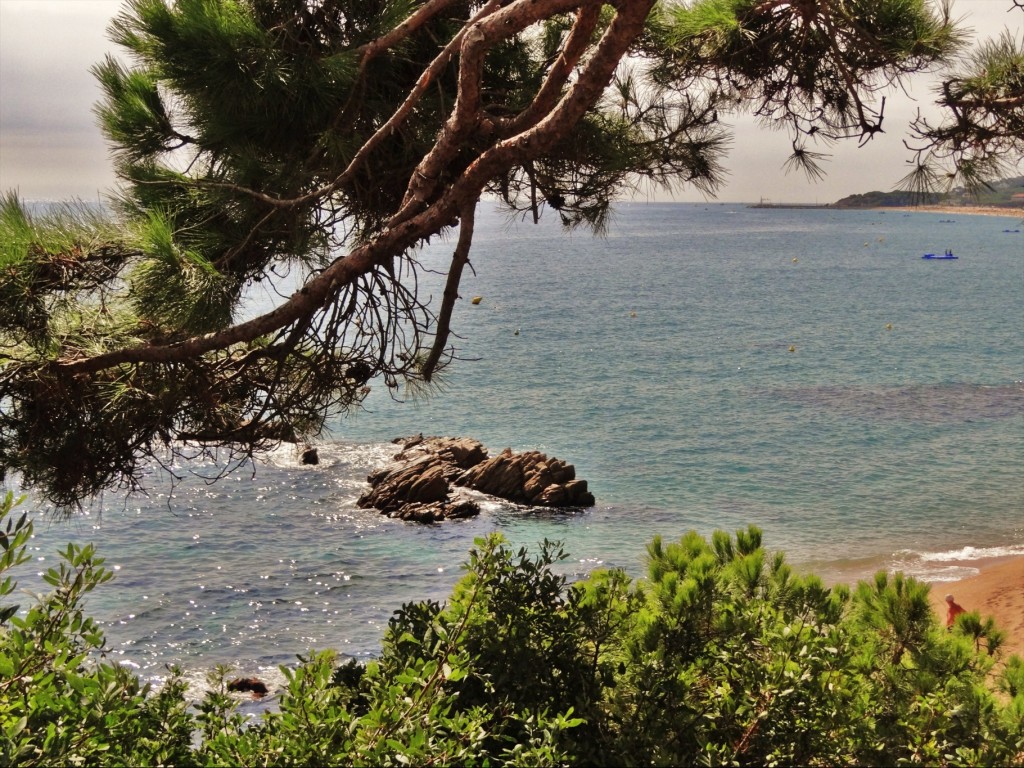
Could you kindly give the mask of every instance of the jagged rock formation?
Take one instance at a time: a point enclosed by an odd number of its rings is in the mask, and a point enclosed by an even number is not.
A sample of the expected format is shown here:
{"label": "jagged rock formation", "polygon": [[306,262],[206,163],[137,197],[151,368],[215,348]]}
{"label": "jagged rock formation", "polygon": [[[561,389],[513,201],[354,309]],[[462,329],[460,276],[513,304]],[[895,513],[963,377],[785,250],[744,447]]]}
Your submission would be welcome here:
{"label": "jagged rock formation", "polygon": [[372,488],[358,499],[357,504],[364,508],[374,507],[391,517],[426,522],[473,516],[479,513],[479,504],[459,489],[467,488],[525,505],[553,507],[587,507],[596,503],[585,480],[576,479],[573,465],[536,451],[514,454],[508,449],[491,458],[483,444],[468,438],[418,436],[394,440],[403,447],[390,465],[374,472],[367,478]]}

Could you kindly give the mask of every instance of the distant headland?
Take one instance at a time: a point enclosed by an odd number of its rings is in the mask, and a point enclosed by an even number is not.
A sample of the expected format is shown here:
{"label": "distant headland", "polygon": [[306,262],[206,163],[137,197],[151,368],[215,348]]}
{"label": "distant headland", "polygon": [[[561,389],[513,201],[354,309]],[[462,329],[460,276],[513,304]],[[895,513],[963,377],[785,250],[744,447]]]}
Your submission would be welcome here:
{"label": "distant headland", "polygon": [[988,188],[973,194],[962,188],[955,189],[945,193],[918,194],[902,191],[885,192],[879,191],[849,195],[833,203],[820,204],[776,203],[764,198],[748,207],[771,209],[877,209],[882,208],[949,211],[961,209],[965,213],[977,213],[981,212],[1006,215],[1014,215],[1024,212],[1024,175],[994,182]]}

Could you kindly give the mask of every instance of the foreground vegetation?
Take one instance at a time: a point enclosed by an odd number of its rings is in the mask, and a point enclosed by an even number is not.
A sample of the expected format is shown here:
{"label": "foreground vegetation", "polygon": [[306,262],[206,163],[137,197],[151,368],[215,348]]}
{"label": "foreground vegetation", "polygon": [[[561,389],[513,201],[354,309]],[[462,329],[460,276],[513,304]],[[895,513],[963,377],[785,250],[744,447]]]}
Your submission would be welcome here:
{"label": "foreground vegetation", "polygon": [[[158,691],[141,683],[129,670],[102,660],[103,634],[82,608],[85,595],[111,577],[92,547],[68,546],[61,565],[44,576],[54,590],[23,611],[12,605],[0,606],[0,763],[23,765],[351,765],[539,765],[566,764],[633,765],[1024,765],[1024,664],[1018,656],[999,663],[1001,633],[974,613],[960,616],[952,633],[940,630],[928,605],[928,586],[899,575],[881,574],[854,589],[825,587],[816,577],[794,575],[780,554],[766,553],[757,528],[714,534],[710,542],[692,532],[672,544],[656,538],[648,547],[648,577],[636,582],[620,571],[599,571],[572,585],[553,569],[563,551],[547,541],[533,559],[523,550],[513,553],[498,534],[478,541],[447,604],[424,602],[405,605],[391,619],[378,661],[338,665],[333,652],[313,653],[288,670],[278,709],[253,722],[237,712],[220,669],[206,699],[191,706],[177,670]],[[10,569],[25,560],[32,524],[8,496],[0,504],[0,598],[13,593]]]}

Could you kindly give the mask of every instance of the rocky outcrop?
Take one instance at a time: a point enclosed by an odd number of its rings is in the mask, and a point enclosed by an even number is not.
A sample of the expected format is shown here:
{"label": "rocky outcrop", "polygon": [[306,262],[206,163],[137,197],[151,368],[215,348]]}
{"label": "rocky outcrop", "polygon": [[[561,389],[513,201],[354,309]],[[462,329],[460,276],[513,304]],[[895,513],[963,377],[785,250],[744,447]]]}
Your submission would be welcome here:
{"label": "rocky outcrop", "polygon": [[573,465],[536,451],[514,454],[509,448],[492,458],[482,444],[469,438],[427,437],[419,436],[395,440],[403,447],[390,465],[374,472],[367,478],[372,488],[357,500],[359,507],[377,509],[391,517],[426,522],[473,516],[479,513],[479,504],[461,489],[470,489],[520,504],[550,507],[587,507],[596,503],[584,480],[576,479]]}
{"label": "rocky outcrop", "polygon": [[591,506],[596,502],[588,490],[586,481],[575,479],[575,467],[561,460],[533,451],[515,454],[510,449],[506,449],[497,456],[483,461],[462,473],[458,481],[461,485],[515,502],[536,506],[556,507],[569,506]]}
{"label": "rocky outcrop", "polygon": [[267,695],[269,690],[265,683],[254,677],[248,678],[237,678],[227,682],[226,686],[228,691],[235,692],[251,692],[254,698],[261,698]]}

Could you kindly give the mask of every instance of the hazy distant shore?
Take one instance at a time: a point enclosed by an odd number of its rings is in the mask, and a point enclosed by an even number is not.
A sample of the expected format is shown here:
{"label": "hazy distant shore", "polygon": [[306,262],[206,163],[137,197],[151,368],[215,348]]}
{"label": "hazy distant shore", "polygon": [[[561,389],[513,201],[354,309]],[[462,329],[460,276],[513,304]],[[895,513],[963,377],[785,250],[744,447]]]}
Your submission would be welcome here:
{"label": "hazy distant shore", "polygon": [[915,213],[938,213],[946,215],[975,215],[996,216],[1018,218],[1024,218],[1024,208],[1012,208],[993,206],[930,205],[929,205],[919,206],[897,206],[881,207],[870,209],[878,211],[897,211]]}
{"label": "hazy distant shore", "polygon": [[772,209],[787,210],[818,209],[847,211],[868,210],[881,212],[932,213],[947,215],[975,215],[1008,217],[1024,219],[1024,207],[987,206],[983,205],[957,205],[947,204],[904,206],[842,206],[834,204],[788,203],[772,203],[763,201],[758,203],[748,204],[747,207],[755,209]]}

